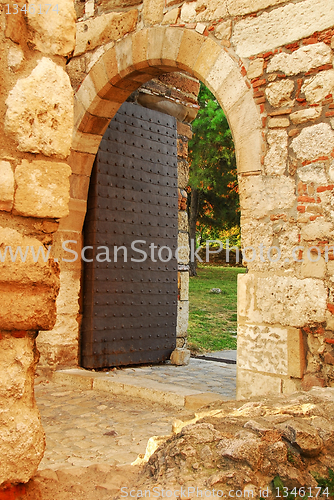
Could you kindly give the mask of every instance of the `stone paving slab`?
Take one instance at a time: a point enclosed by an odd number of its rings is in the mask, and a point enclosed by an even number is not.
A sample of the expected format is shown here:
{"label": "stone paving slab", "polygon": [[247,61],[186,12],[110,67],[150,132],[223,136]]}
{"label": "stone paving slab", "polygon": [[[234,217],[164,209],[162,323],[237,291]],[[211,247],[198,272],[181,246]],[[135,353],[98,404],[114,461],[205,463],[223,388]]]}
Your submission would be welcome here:
{"label": "stone paving slab", "polygon": [[113,393],[145,398],[149,400],[177,406],[187,406],[187,401],[193,396],[209,392],[212,396],[212,400],[222,398],[232,399],[236,397],[236,366],[212,361],[207,361],[191,358],[189,366],[174,366],[169,363],[149,366],[141,366],[114,370],[107,372],[97,372],[85,370],[80,368],[76,369],[60,370],[54,373],[53,381],[63,384],[71,384],[83,390],[92,389],[103,390]]}

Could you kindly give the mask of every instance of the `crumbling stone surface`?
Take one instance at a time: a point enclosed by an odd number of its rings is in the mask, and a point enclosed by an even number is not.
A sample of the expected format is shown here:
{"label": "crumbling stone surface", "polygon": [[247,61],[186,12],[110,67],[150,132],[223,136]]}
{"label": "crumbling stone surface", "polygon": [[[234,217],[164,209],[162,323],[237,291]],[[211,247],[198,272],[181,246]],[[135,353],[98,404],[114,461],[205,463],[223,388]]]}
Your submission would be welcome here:
{"label": "crumbling stone surface", "polygon": [[41,153],[47,156],[55,156],[61,158],[65,158],[69,155],[71,143],[71,136],[69,132],[73,126],[73,93],[69,78],[63,69],[49,58],[43,57],[32,71],[28,77],[19,79],[10,93],[6,101],[7,109],[5,120],[6,134],[13,134],[18,143],[18,149],[24,152]]}

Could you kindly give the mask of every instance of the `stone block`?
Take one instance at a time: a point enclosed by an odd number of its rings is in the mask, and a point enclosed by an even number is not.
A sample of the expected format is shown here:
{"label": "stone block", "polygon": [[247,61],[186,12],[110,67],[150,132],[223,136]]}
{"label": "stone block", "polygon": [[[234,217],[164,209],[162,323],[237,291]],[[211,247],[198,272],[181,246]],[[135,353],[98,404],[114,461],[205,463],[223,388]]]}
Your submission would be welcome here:
{"label": "stone block", "polygon": [[15,175],[15,179],[17,187],[15,195],[14,208],[15,212],[24,216],[52,218],[60,218],[69,215],[69,177],[71,173],[71,169],[67,164],[63,163],[39,160],[35,160],[31,162],[27,160],[22,160],[21,164],[16,167]]}
{"label": "stone block", "polygon": [[[308,241],[321,240],[326,240],[331,239],[334,235],[334,230],[332,222],[328,221],[323,217],[319,217],[314,221],[308,222],[301,230],[301,236],[302,240]],[[305,253],[304,260],[306,256],[306,251]]]}
{"label": "stone block", "polygon": [[328,70],[320,72],[316,75],[305,80],[305,81],[301,88],[301,92],[305,93],[306,98],[308,102],[312,104],[321,102],[327,95],[333,93],[334,83],[334,70]]}
{"label": "stone block", "polygon": [[232,31],[232,23],[230,20],[228,21],[223,22],[216,26],[214,33],[216,38],[220,40],[226,40],[226,41],[230,40],[231,35]]}
{"label": "stone block", "polygon": [[176,24],[180,11],[179,7],[178,7],[169,11],[165,14],[164,15],[162,23],[164,25]]}
{"label": "stone block", "polygon": [[14,46],[9,48],[8,53],[7,59],[8,67],[15,72],[19,69],[24,59],[24,54],[21,48],[16,46]]}
{"label": "stone block", "polygon": [[180,272],[180,289],[179,293],[180,297],[180,301],[188,301],[189,299],[189,272]]}
{"label": "stone block", "polygon": [[[286,326],[302,327],[310,323],[321,322],[325,321],[325,315],[327,303],[327,293],[324,284],[321,280],[308,278],[300,279],[292,277],[272,276],[273,277],[261,278],[256,279],[256,289],[255,293],[256,307],[262,318],[263,322],[270,324],[279,324]],[[249,320],[252,321],[252,312],[250,308]],[[254,317],[258,318],[256,311]]]}
{"label": "stone block", "polygon": [[302,379],[305,367],[305,352],[304,348],[303,335],[301,330],[293,328],[288,328],[287,345],[288,367],[288,375],[293,378]]}
{"label": "stone block", "polygon": [[255,371],[280,375],[288,375],[288,329],[284,328],[270,326],[240,325],[238,329],[238,368],[251,371]]}
{"label": "stone block", "polygon": [[252,1],[246,0],[227,0],[227,5],[228,11],[231,16],[242,16],[254,12],[278,5],[285,2],[282,0],[250,0]]}
{"label": "stone block", "polygon": [[270,118],[268,121],[268,127],[269,129],[278,128],[285,128],[289,127],[290,123],[290,122],[289,118],[283,117],[273,117],[275,118]]}
{"label": "stone block", "polygon": [[82,153],[75,151],[71,151],[71,153],[66,162],[70,165],[73,174],[76,174],[90,177],[91,172],[93,164],[95,159],[95,155],[86,153]]}
{"label": "stone block", "polygon": [[27,483],[35,473],[43,456],[45,447],[45,438],[39,414],[34,397],[34,375],[38,357],[34,339],[27,335],[22,338],[15,338],[7,333],[1,333],[0,348],[1,398],[1,412],[5,412],[6,418],[2,419],[0,450],[2,458],[0,476],[0,484],[11,483]]}
{"label": "stone block", "polygon": [[293,393],[298,392],[301,390],[300,381],[292,378],[288,379],[283,379],[282,393],[288,395]]}
{"label": "stone block", "polygon": [[178,214],[178,230],[188,232],[188,216],[187,211],[179,211]]}
{"label": "stone block", "polygon": [[332,54],[330,49],[324,42],[304,46],[290,54],[284,52],[274,55],[268,65],[267,69],[268,73],[276,71],[282,72],[289,76],[309,71],[310,69],[319,67],[331,63]]}
{"label": "stone block", "polygon": [[13,205],[14,191],[14,175],[12,170],[11,165],[8,161],[0,161],[0,211],[11,211]]}
{"label": "stone block", "polygon": [[176,348],[172,353],[170,359],[171,360],[171,364],[179,366],[184,366],[189,364],[190,358],[190,350],[186,349],[184,349]]}
{"label": "stone block", "polygon": [[[28,38],[30,47],[44,54],[64,56],[67,56],[73,52],[75,45],[75,36],[76,32],[75,27],[76,15],[74,7],[74,3],[70,0],[57,0],[57,10],[54,5],[48,10],[47,15],[44,11],[48,8],[44,5],[41,7],[32,0],[28,0],[27,5],[27,16]],[[41,8],[43,12],[41,16]]]}
{"label": "stone block", "polygon": [[85,175],[81,175],[73,174],[73,172],[70,178],[70,195],[72,199],[88,200],[87,199],[90,180],[90,177]]}
{"label": "stone block", "polygon": [[86,213],[87,207],[87,200],[69,199],[69,214],[66,218],[62,218],[60,222],[59,229],[61,231],[72,231],[81,233]]}
{"label": "stone block", "polygon": [[58,292],[58,273],[57,266],[53,263],[51,251],[48,258],[48,249],[43,246],[42,242],[33,237],[25,236],[13,228],[0,227],[0,248],[1,252],[0,259],[0,283],[4,283],[8,285],[16,283],[19,287],[36,285],[41,287],[53,289]]}
{"label": "stone block", "polygon": [[291,99],[291,95],[294,90],[294,80],[282,80],[282,81],[270,83],[266,88],[265,91],[266,96],[269,102],[273,107],[292,106],[294,105],[294,100]]}
{"label": "stone block", "polygon": [[189,262],[189,239],[188,234],[183,233],[179,233],[178,236],[178,256],[177,254],[178,259],[178,263],[184,264],[188,264]]}
{"label": "stone block", "polygon": [[114,12],[76,23],[76,44],[74,54],[76,56],[86,52],[87,50],[91,50],[106,43],[120,39],[125,35],[135,30],[138,16],[138,11],[135,9],[125,12]]}
{"label": "stone block", "polygon": [[196,16],[197,14],[194,1],[193,3],[184,3],[181,9],[181,15],[180,13],[181,21],[187,23],[192,23],[196,21]]}
{"label": "stone block", "polygon": [[72,149],[79,152],[86,153],[96,154],[100,144],[102,137],[101,135],[98,135],[76,131],[73,137],[72,142]]}
{"label": "stone block", "polygon": [[166,28],[164,41],[162,49],[162,63],[173,66],[174,64],[176,67],[176,62],[178,55],[181,42],[183,35],[183,31],[178,29],[172,28]]}
{"label": "stone block", "polygon": [[253,175],[251,176],[240,176],[239,181],[239,185],[240,203],[245,216],[250,216],[256,218],[260,218],[264,217],[274,210],[291,208],[294,204],[296,200],[295,189],[295,184],[294,180],[284,176],[280,177],[267,177],[259,175]]}
{"label": "stone block", "polygon": [[[80,282],[80,274],[76,271],[62,271],[60,274],[60,287],[59,292],[56,303],[57,309],[57,315],[72,315],[72,318],[76,319],[79,312],[79,304]],[[74,338],[77,339],[77,334]]]}
{"label": "stone block", "polygon": [[221,50],[213,65],[211,66],[211,70],[206,78],[206,82],[212,90],[216,91],[222,87],[224,83],[227,79],[232,70],[236,68],[236,65],[232,58],[223,50]]}
{"label": "stone block", "polygon": [[194,75],[199,78],[205,81],[207,76],[211,71],[215,62],[219,55],[221,51],[221,47],[219,45],[209,38],[207,38],[204,43],[199,53],[195,64],[193,68]]}
{"label": "stone block", "polygon": [[191,71],[196,62],[197,56],[204,42],[203,36],[197,33],[190,30],[184,30],[177,58],[177,66],[191,73]]}
{"label": "stone block", "polygon": [[[240,57],[246,57],[273,50],[273,49],[309,36],[318,31],[322,31],[334,25],[334,11],[328,10],[328,0],[305,0],[301,3],[290,3],[284,6],[273,9],[269,12],[264,12],[257,16],[244,18],[236,22],[234,28],[232,38],[232,43]],[[246,5],[251,5],[248,1]]]}
{"label": "stone block", "polygon": [[189,312],[189,302],[187,301],[179,301],[178,304],[177,326],[177,337],[186,337],[187,335],[188,322]]}
{"label": "stone block", "polygon": [[69,155],[71,144],[71,135],[68,131],[73,129],[73,92],[69,78],[63,69],[48,58],[43,57],[32,71],[28,77],[19,79],[9,94],[6,103],[8,107],[5,118],[5,129],[7,134],[12,134],[18,143],[18,150],[26,152],[41,153],[47,156],[53,155],[60,158],[65,158]]}
{"label": "stone block", "polygon": [[317,262],[313,262],[309,260],[310,259],[304,257],[304,261],[301,265],[301,276],[307,278],[313,278],[324,279],[326,271],[326,265],[325,260],[321,257]]}
{"label": "stone block", "polygon": [[163,0],[143,0],[143,16],[145,25],[152,25],[161,23],[163,16],[163,12],[165,1]]}
{"label": "stone block", "polygon": [[274,130],[268,132],[267,136],[267,140],[269,145],[269,149],[265,157],[264,163],[265,171],[267,175],[282,175],[285,171],[287,165],[288,149],[288,136],[286,131],[282,130]]}
{"label": "stone block", "polygon": [[55,301],[58,290],[42,286],[32,286],[20,285],[15,286],[2,283],[0,285],[0,298],[1,302],[0,319],[1,328],[5,330],[51,330],[55,324],[56,316],[56,310]]}
{"label": "stone block", "polygon": [[295,112],[290,115],[290,118],[293,124],[299,124],[318,119],[321,116],[322,108],[320,105],[319,107],[315,107]]}
{"label": "stone block", "polygon": [[297,173],[298,177],[302,182],[307,183],[313,183],[323,185],[328,185],[328,179],[326,175],[325,168],[325,164],[321,162],[317,163],[311,163],[313,164],[303,166],[298,168]]}
{"label": "stone block", "polygon": [[326,156],[330,154],[334,147],[334,133],[329,124],[321,123],[304,128],[298,136],[292,140],[291,146],[295,153],[298,159],[303,161],[307,160],[308,161],[316,159],[321,156]]}
{"label": "stone block", "polygon": [[262,58],[259,58],[252,60],[249,65],[247,72],[247,77],[250,79],[256,78],[260,77],[263,73],[264,69],[264,59]]}
{"label": "stone block", "polygon": [[199,22],[208,22],[227,18],[229,14],[225,2],[221,2],[221,0],[197,0],[196,5],[196,9],[197,13],[196,20]]}
{"label": "stone block", "polygon": [[277,396],[282,393],[282,378],[267,375],[262,373],[249,371],[239,368],[237,371],[237,400],[248,399],[248,398],[264,396]]}

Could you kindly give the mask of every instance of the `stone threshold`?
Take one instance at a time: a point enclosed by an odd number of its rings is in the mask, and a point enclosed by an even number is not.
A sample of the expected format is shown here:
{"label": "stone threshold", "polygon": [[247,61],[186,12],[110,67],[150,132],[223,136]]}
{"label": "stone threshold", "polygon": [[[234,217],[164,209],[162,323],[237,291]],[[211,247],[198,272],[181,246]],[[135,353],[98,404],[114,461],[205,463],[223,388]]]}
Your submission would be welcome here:
{"label": "stone threshold", "polygon": [[93,372],[80,368],[75,368],[71,369],[63,369],[55,371],[52,376],[52,381],[62,385],[69,385],[73,388],[75,387],[81,390],[97,390],[109,392],[116,395],[121,395],[140,398],[159,403],[178,407],[182,407],[193,410],[216,401],[220,401],[227,400],[222,395],[211,392],[205,392],[205,393],[173,384],[166,384],[147,379],[136,378],[115,372],[108,373]]}

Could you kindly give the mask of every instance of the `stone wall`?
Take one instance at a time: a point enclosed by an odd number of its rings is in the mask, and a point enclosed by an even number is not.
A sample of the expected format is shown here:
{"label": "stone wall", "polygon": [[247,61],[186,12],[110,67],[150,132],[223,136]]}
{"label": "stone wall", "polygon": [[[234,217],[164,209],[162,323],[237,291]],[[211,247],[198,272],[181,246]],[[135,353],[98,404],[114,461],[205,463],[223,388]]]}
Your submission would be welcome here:
{"label": "stone wall", "polygon": [[[1,33],[0,164],[0,210],[1,250],[10,245],[33,248],[53,246],[52,255],[59,259],[62,241],[73,240],[72,247],[79,251],[91,168],[102,136],[110,120],[129,95],[154,77],[173,72],[184,72],[203,81],[215,94],[228,116],[236,147],[242,214],[242,230],[244,246],[263,244],[266,248],[279,245],[284,256],[276,262],[262,262],[261,256],[248,264],[249,272],[239,281],[238,397],[260,394],[290,392],[300,386],[333,385],[333,303],[332,259],[326,259],[326,244],[333,244],[332,206],[333,202],[333,42],[334,10],[329,8],[328,0],[199,0],[180,2],[176,0],[88,0],[74,4],[69,0],[59,0],[58,10],[40,14],[28,0],[29,10],[15,12],[15,4],[0,4]],[[40,343],[50,346],[50,359],[59,340],[69,339],[61,355],[74,360],[78,327],[69,320],[78,309],[77,288],[72,286],[73,280],[79,283],[81,261],[56,262],[52,259],[35,264],[31,251],[25,265],[7,260],[0,275],[1,300],[0,323],[2,352],[8,352],[1,366],[1,379],[6,380],[20,365],[20,377],[27,380],[23,391],[17,394],[7,385],[1,396],[1,406],[15,410],[16,429],[24,429],[20,435],[9,432],[7,441],[1,440],[1,481],[26,481],[35,471],[42,448],[41,429],[32,401],[32,383],[36,357],[34,338],[38,330],[44,330]],[[59,286],[59,265],[63,276],[62,290],[57,300],[58,324],[52,334],[46,332],[55,326],[56,298]],[[28,362],[20,362],[14,351],[24,349]],[[20,449],[20,460],[7,454],[9,447]],[[321,256],[314,264],[306,260],[307,253],[317,256]],[[28,434],[30,443],[37,443],[34,454],[26,444]],[[293,249],[298,257],[301,262],[291,259]],[[1,420],[1,432],[6,433],[5,423]],[[31,420],[24,416],[31,411]]]}

